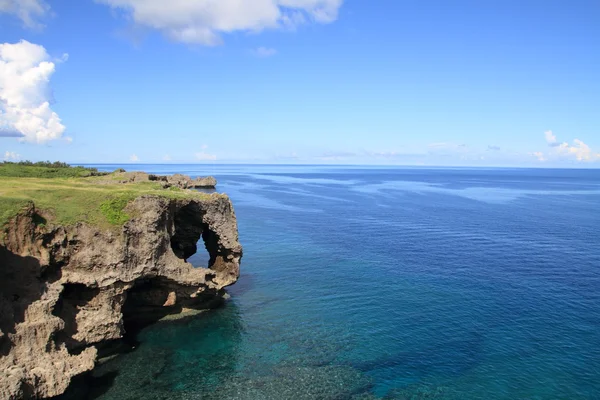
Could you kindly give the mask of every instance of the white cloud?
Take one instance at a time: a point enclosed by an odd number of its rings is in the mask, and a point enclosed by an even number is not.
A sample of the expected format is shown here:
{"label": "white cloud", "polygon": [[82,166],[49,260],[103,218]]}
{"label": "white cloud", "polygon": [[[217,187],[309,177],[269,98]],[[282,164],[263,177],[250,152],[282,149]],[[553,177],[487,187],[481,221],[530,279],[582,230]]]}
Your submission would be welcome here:
{"label": "white cloud", "polygon": [[578,139],[573,140],[574,145],[570,145],[565,142],[561,144],[558,148],[559,152],[566,155],[573,156],[579,161],[591,161],[600,160],[600,153],[594,153],[590,147],[582,141]]}
{"label": "white cloud", "polygon": [[20,154],[19,154],[15,152],[6,151],[4,155],[4,160],[7,161],[16,161],[20,160],[21,157]]}
{"label": "white cloud", "polygon": [[556,136],[554,135],[552,131],[547,131],[543,134],[545,134],[545,139],[549,146],[554,147],[558,145]]}
{"label": "white cloud", "polygon": [[50,58],[44,47],[23,40],[14,44],[5,43],[0,45],[0,129],[19,133],[23,135],[22,140],[35,143],[42,143],[60,138],[65,130],[60,118],[50,107],[49,81],[55,70],[55,64],[49,60]]}
{"label": "white cloud", "polygon": [[535,152],[530,154],[532,155],[538,159],[538,161],[542,162],[546,161],[546,159],[544,153],[540,152]]}
{"label": "white cloud", "polygon": [[217,156],[212,154],[207,153],[206,150],[208,149],[208,145],[202,145],[201,147],[202,151],[195,153],[195,158],[200,161],[213,161],[217,160]]}
{"label": "white cloud", "polygon": [[50,8],[48,4],[42,0],[0,0],[0,13],[6,13],[14,15],[20,19],[25,27],[32,28],[40,28],[44,26],[37,20],[45,16],[50,12]]}
{"label": "white cloud", "polygon": [[164,155],[162,159],[164,160],[162,161],[171,161],[171,156],[169,154],[165,154],[167,155]]}
{"label": "white cloud", "polygon": [[344,0],[170,0],[95,0],[95,1],[126,12],[135,23],[161,31],[167,36],[178,41],[212,46],[222,43],[221,35],[238,31],[251,32],[259,32],[266,29],[293,28],[308,21],[319,23],[331,23],[337,19],[339,9]]}
{"label": "white cloud", "polygon": [[277,54],[277,50],[272,48],[260,47],[259,48],[252,50],[252,54],[258,57],[265,58],[273,56]]}
{"label": "white cloud", "polygon": [[139,157],[135,154],[132,154],[129,159],[130,159],[131,162],[138,162],[140,161]]}
{"label": "white cloud", "polygon": [[[579,139],[574,139],[572,145],[567,142],[559,142],[554,134],[550,131],[545,131],[545,137],[546,141],[553,149],[550,153],[545,156],[541,152],[531,153],[541,161],[545,161],[548,157],[561,158],[569,158],[574,159],[580,162],[587,162],[600,161],[600,152],[596,152],[591,149],[590,146]],[[536,154],[542,154],[542,159]]]}

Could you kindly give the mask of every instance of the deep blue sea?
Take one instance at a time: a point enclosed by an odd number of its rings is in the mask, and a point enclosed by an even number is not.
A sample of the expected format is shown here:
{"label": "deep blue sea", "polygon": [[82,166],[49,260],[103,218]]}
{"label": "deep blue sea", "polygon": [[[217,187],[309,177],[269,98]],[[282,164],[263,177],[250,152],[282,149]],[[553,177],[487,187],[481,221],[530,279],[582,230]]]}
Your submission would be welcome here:
{"label": "deep blue sea", "polygon": [[[140,165],[122,167],[164,174],[214,175],[218,180],[218,191],[228,193],[235,206],[244,253],[241,279],[229,291],[231,298],[224,307],[184,321],[156,324],[141,332],[136,350],[100,366],[95,374],[106,377],[101,399],[577,399],[600,399],[600,170],[340,167],[320,166]],[[189,261],[204,266],[206,254],[199,254]],[[117,164],[99,168],[113,171]]]}

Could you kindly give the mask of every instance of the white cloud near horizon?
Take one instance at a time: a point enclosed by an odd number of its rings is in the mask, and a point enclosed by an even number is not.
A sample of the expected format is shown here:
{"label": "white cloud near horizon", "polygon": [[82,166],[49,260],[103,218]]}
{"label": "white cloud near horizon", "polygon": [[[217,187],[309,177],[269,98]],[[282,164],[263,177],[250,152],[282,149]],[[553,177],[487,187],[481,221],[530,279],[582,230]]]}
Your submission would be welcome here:
{"label": "white cloud near horizon", "polygon": [[139,157],[136,154],[132,154],[129,158],[131,162],[138,162],[140,161]]}
{"label": "white cloud near horizon", "polygon": [[43,27],[43,25],[38,20],[49,14],[50,10],[50,6],[43,0],[0,0],[0,13],[12,14],[20,19],[25,27],[36,29]]}
{"label": "white cloud near horizon", "polygon": [[94,0],[98,2],[123,11],[136,24],[160,31],[168,37],[177,41],[212,46],[222,44],[222,34],[237,32],[247,32],[256,33],[268,29],[294,28],[300,25],[311,22],[325,24],[337,20],[339,10],[344,0],[173,0],[169,1],[159,0]]}
{"label": "white cloud near horizon", "polygon": [[530,154],[532,155],[538,159],[538,161],[542,162],[546,161],[546,160],[545,156],[543,152],[534,152]]}
{"label": "white cloud near horizon", "polygon": [[208,146],[206,145],[202,145],[201,147],[202,151],[195,153],[195,156],[196,160],[201,161],[214,161],[218,160],[216,155],[207,153]]}
{"label": "white cloud near horizon", "polygon": [[544,133],[545,139],[549,146],[553,148],[547,155],[542,152],[530,153],[540,161],[546,161],[549,157],[573,159],[580,162],[589,162],[600,161],[600,152],[596,152],[591,149],[590,146],[579,139],[574,139],[572,145],[567,142],[559,142],[555,134],[551,131],[547,131]]}
{"label": "white cloud near horizon", "polygon": [[557,147],[560,153],[566,155],[573,156],[579,161],[593,161],[600,160],[600,153],[594,153],[590,147],[582,141],[578,139],[574,139],[573,145],[569,145],[566,141],[562,143]]}
{"label": "white cloud near horizon", "polygon": [[50,79],[55,71],[55,67],[44,47],[23,40],[13,44],[8,43],[0,44],[0,131],[11,132],[14,137],[22,135],[21,140],[33,143],[44,143],[51,140],[60,139],[66,129],[58,115],[50,108],[50,101],[51,97],[49,85]]}
{"label": "white cloud near horizon", "polygon": [[17,152],[6,151],[4,154],[4,161],[19,161],[21,158],[20,154],[16,153]]}

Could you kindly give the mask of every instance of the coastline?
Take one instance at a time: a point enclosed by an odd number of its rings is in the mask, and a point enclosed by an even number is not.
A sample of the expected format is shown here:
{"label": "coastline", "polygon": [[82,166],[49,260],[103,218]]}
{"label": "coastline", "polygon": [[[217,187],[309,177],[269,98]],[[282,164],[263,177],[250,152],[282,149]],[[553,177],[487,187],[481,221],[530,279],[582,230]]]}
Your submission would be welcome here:
{"label": "coastline", "polygon": [[[235,213],[228,196],[216,193],[204,194],[187,187],[216,185],[214,178],[199,181],[180,175],[165,177],[119,171],[112,174],[89,177],[59,178],[7,178],[1,183],[13,198],[21,198],[23,206],[3,211],[6,219],[0,244],[1,286],[0,308],[4,311],[0,326],[1,368],[9,373],[0,380],[0,398],[45,398],[60,395],[68,388],[70,379],[91,370],[104,343],[113,343],[139,328],[160,320],[167,321],[190,317],[222,303],[226,293],[223,288],[236,283],[243,249],[239,243]],[[196,243],[202,239],[210,256],[207,267],[195,267],[186,261],[196,250]],[[62,203],[60,209],[44,207],[54,187],[58,196],[64,193],[66,186],[71,200]],[[76,198],[87,199],[89,192],[97,196],[107,192],[107,200],[96,200],[96,208],[79,208]],[[29,179],[36,184],[22,186],[18,183]],[[44,185],[44,192],[36,191],[35,185]],[[43,193],[39,207],[37,193]],[[14,217],[5,214],[16,209]]]}

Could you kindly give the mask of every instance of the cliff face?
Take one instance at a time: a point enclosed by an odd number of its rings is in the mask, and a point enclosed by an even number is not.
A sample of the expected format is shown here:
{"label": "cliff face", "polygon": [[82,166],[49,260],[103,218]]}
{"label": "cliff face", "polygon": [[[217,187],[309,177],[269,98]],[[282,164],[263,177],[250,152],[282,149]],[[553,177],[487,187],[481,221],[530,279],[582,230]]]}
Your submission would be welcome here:
{"label": "cliff face", "polygon": [[[238,240],[236,217],[227,195],[213,194],[203,199],[169,199],[156,196],[141,196],[127,206],[127,213],[133,217],[118,231],[102,231],[84,223],[69,227],[47,227],[33,205],[22,212],[9,224],[0,243],[0,371],[0,398],[41,398],[59,395],[65,391],[72,377],[94,368],[98,345],[121,338],[129,321],[146,317],[178,312],[186,308],[206,309],[225,294],[223,288],[237,281],[242,250]],[[210,257],[208,268],[195,268],[185,260],[196,252],[196,244],[202,237]]]}

